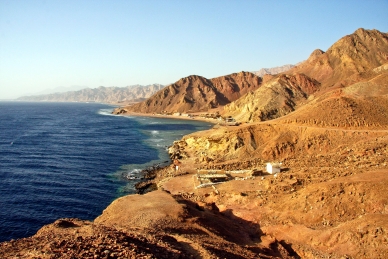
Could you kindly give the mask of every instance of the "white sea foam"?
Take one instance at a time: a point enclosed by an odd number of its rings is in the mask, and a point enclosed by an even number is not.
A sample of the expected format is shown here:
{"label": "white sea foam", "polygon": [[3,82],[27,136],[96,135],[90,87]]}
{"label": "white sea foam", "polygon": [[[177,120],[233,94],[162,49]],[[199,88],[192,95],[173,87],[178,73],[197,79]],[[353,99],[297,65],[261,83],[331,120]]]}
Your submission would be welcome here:
{"label": "white sea foam", "polygon": [[130,175],[134,174],[138,174],[143,170],[141,169],[136,169],[138,168],[134,169],[128,172],[128,174],[132,174]]}
{"label": "white sea foam", "polygon": [[155,130],[152,130],[151,133],[152,135],[156,135],[159,134],[159,131]]}
{"label": "white sea foam", "polygon": [[141,172],[143,170],[139,169],[135,168],[137,169],[133,169],[127,172],[125,176],[124,174],[124,177],[130,180],[140,179],[140,177],[138,176]]}
{"label": "white sea foam", "polygon": [[101,115],[110,116],[120,116],[118,115],[112,114],[112,109],[110,108],[108,109],[100,109],[97,113]]}
{"label": "white sea foam", "polygon": [[164,139],[159,139],[161,138],[157,139],[150,139],[147,141],[153,142],[151,143],[156,143],[164,141]]}

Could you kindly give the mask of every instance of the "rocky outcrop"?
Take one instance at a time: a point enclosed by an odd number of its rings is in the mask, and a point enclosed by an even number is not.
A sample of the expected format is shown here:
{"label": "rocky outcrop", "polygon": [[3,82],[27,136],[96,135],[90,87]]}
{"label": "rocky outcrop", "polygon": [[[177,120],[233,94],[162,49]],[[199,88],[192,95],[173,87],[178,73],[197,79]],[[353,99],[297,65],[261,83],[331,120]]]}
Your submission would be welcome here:
{"label": "rocky outcrop", "polygon": [[39,101],[62,102],[93,102],[112,103],[129,102],[133,102],[140,101],[137,99],[143,100],[149,97],[156,92],[165,86],[158,84],[154,84],[145,86],[137,85],[125,87],[105,87],[101,86],[97,88],[92,89],[88,88],[77,91],[73,91],[62,93],[56,93],[44,95],[30,96],[24,96],[17,99],[21,101]]}
{"label": "rocky outcrop", "polygon": [[174,196],[160,190],[142,195],[134,195],[122,197],[114,201],[94,222],[84,221],[77,219],[60,219],[52,224],[45,226],[33,237],[0,243],[0,258],[151,258],[254,258],[259,255],[265,258],[298,258],[287,251],[280,241],[272,240],[266,247],[256,243],[252,236],[261,234],[257,226],[235,217],[231,218],[219,213],[217,207],[204,204],[202,206],[185,199],[178,195]]}

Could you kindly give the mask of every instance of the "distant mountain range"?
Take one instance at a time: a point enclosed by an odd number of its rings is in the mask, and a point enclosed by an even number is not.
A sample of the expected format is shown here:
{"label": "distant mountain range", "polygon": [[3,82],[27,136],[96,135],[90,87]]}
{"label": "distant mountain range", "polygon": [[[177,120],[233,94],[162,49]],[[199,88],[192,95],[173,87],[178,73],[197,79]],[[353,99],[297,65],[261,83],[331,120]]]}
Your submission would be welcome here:
{"label": "distant mountain range", "polygon": [[77,91],[88,88],[90,87],[74,85],[76,86],[71,86],[67,87],[61,86],[53,88],[47,89],[37,92],[30,93],[26,93],[25,96],[40,95],[46,95],[54,93],[60,93],[72,91]]}
{"label": "distant mountain range", "polygon": [[62,102],[92,102],[115,103],[129,103],[141,101],[152,96],[156,92],[163,88],[165,85],[157,84],[153,84],[145,86],[139,85],[135,85],[124,87],[105,87],[101,86],[97,88],[86,88],[81,90],[75,91],[70,91],[62,93],[59,92],[55,93],[40,95],[36,95],[19,97],[17,100],[24,101],[39,101]]}
{"label": "distant mountain range", "polygon": [[273,75],[288,71],[289,70],[295,66],[296,65],[289,64],[281,66],[272,68],[263,68],[258,71],[251,72],[254,74],[260,77],[262,77],[267,74],[269,75]]}
{"label": "distant mountain range", "polygon": [[[255,76],[264,77],[265,81],[267,75],[274,75],[291,69],[295,65],[285,65],[280,67],[266,68],[251,73],[247,72],[237,73],[209,80],[199,76],[191,76],[183,78],[174,84],[168,86],[163,95],[170,95],[174,100],[165,101],[156,111],[160,112],[163,110],[168,111],[187,110],[186,108],[190,109],[194,111],[201,110],[205,110],[227,104],[237,99],[247,92],[255,90],[262,80],[261,78],[251,79]],[[64,87],[59,87],[52,89],[48,89],[35,94],[28,95],[17,98],[20,101],[37,101],[60,102],[94,102],[113,103],[125,105],[142,102],[166,86],[159,84],[153,84],[151,85],[135,85],[124,87],[107,87],[101,86],[97,88],[89,88],[80,86]],[[187,90],[184,97],[175,94],[174,89],[181,88],[180,84],[186,84],[191,90]],[[179,105],[181,102],[177,99],[182,99],[182,102],[186,103],[183,108],[176,109],[178,105],[169,105],[177,100]],[[149,108],[145,109],[144,105],[139,109],[145,112],[151,112]],[[202,86],[194,90],[191,85]],[[198,89],[203,86],[209,89]],[[196,99],[195,103],[189,101]],[[160,98],[159,94],[155,99]],[[244,78],[247,76],[251,78]],[[212,94],[214,98],[210,97]],[[200,98],[206,96],[206,98]]]}

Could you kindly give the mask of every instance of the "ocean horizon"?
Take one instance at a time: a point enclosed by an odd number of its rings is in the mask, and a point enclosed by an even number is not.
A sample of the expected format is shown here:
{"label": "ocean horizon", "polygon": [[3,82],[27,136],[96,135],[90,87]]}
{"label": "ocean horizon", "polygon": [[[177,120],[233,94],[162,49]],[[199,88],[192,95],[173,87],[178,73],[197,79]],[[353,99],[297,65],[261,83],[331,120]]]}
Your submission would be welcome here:
{"label": "ocean horizon", "polygon": [[41,227],[60,218],[79,218],[85,220],[94,220],[113,200],[124,195],[135,193],[134,186],[142,176],[141,170],[156,164],[165,164],[171,162],[166,149],[173,142],[192,132],[208,129],[213,125],[207,122],[148,117],[120,116],[110,114],[115,106],[97,103],[0,102],[0,192],[2,197],[0,201],[1,210],[0,215],[0,242],[34,235]]}

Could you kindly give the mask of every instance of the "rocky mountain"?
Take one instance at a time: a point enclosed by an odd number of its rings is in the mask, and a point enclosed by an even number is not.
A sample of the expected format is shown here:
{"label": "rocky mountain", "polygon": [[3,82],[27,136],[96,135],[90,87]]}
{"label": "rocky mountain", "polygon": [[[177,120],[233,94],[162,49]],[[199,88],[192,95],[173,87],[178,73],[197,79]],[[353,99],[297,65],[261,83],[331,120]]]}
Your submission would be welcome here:
{"label": "rocky mountain", "polygon": [[349,82],[343,81],[353,75],[371,70],[388,62],[388,34],[375,30],[367,30],[360,28],[353,33],[342,38],[335,43],[325,52],[319,49],[314,51],[306,61],[293,68],[287,72],[288,74],[297,73],[302,73],[320,82],[323,87],[330,87],[335,86],[339,87],[349,85]]}
{"label": "rocky mountain", "polygon": [[[205,111],[225,105],[236,100],[248,92],[256,90],[261,85],[261,78],[249,72],[241,72],[229,75],[211,79],[207,79],[203,77],[195,75],[183,78],[159,91],[145,101],[125,108],[126,111],[146,113],[177,112],[192,112]],[[120,109],[115,112],[122,113]]]}
{"label": "rocky mountain", "polygon": [[154,84],[152,85],[143,86],[141,85],[136,85],[125,87],[105,87],[101,86],[93,89],[89,88],[84,89],[76,91],[72,91],[63,93],[56,93],[43,95],[31,96],[24,96],[16,99],[22,101],[40,101],[63,102],[92,102],[115,103],[128,102],[139,101],[143,100],[149,97],[156,92],[165,86],[158,84]]}
{"label": "rocky mountain", "polygon": [[[263,78],[248,72],[244,72],[211,79],[207,79],[199,76],[190,76],[182,79],[160,91],[146,101],[114,111],[118,113],[124,113],[128,111],[144,113],[179,112],[189,112],[208,111],[215,108],[223,107],[222,116],[232,116],[241,121],[259,121],[273,119],[288,114],[330,88],[337,87],[343,87],[359,82],[370,70],[385,64],[388,59],[388,34],[373,30],[358,29],[352,34],[345,36],[335,43],[325,52],[321,50],[315,50],[306,61],[300,63],[296,66],[288,65],[276,68],[260,70],[264,73]],[[275,74],[270,76],[267,72]]]}
{"label": "rocky mountain", "polygon": [[293,111],[330,90],[336,88],[341,88],[364,81],[377,81],[382,83],[386,80],[385,72],[377,73],[372,70],[378,67],[384,71],[383,64],[388,62],[388,34],[373,30],[358,29],[353,34],[345,36],[335,43],[325,52],[321,50],[315,50],[305,62],[303,62],[284,73],[273,77],[265,82],[259,89],[224,107],[223,116],[233,116],[238,120],[244,122],[262,121],[277,118],[285,115]]}
{"label": "rocky mountain", "polygon": [[258,71],[251,72],[254,74],[260,77],[262,77],[267,74],[268,75],[274,75],[285,72],[289,70],[295,66],[291,64],[287,64],[282,66],[270,68],[263,68]]}

